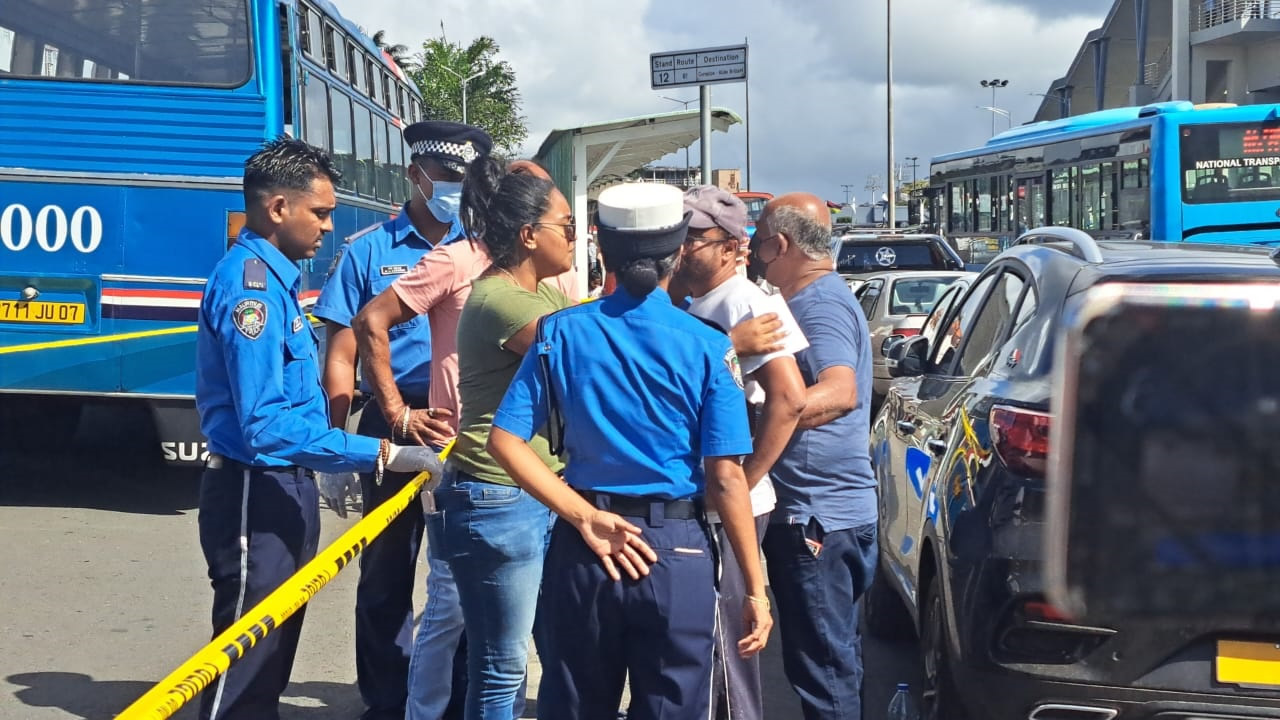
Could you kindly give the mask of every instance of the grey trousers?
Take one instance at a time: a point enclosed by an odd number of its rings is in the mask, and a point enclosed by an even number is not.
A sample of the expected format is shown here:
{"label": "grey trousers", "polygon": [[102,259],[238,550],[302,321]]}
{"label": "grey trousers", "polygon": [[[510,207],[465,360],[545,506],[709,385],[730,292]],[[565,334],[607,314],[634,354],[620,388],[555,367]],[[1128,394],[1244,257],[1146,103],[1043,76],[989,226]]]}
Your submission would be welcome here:
{"label": "grey trousers", "polygon": [[[743,626],[743,608],[747,593],[743,574],[721,523],[714,526],[716,541],[719,547],[721,565],[712,684],[712,718],[726,718],[730,720],[764,720],[762,686],[759,656],[748,659],[741,658],[737,650],[737,642],[745,633]],[[755,518],[757,538],[762,539],[768,526],[769,512]]]}

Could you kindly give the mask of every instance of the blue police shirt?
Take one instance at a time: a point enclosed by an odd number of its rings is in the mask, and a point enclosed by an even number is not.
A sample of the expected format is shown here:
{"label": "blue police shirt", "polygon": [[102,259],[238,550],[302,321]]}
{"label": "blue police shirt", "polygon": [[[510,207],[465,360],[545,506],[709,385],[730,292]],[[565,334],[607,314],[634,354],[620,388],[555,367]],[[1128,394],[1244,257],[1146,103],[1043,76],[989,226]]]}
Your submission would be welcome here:
{"label": "blue police shirt", "polygon": [[[324,286],[312,313],[316,317],[348,327],[357,313],[370,301],[416,264],[433,245],[416,233],[405,205],[397,217],[369,228],[351,237],[339,251],[334,268]],[[425,399],[429,390],[431,349],[429,320],[424,314],[389,329],[390,362],[397,386],[402,394]],[[464,232],[460,221],[456,220],[440,244],[446,244],[463,236]],[[361,390],[369,394],[373,388],[367,374],[362,374]]]}
{"label": "blue police shirt", "polygon": [[528,440],[547,423],[546,384],[540,358],[544,354],[549,358],[551,382],[565,423],[566,480],[573,488],[625,495],[680,499],[704,493],[703,458],[750,454],[752,448],[737,358],[726,336],[673,306],[667,293],[658,288],[641,300],[621,288],[605,298],[560,311],[545,317],[543,340],[529,349],[496,414],[493,425]]}
{"label": "blue police shirt", "polygon": [[263,238],[246,228],[214,269],[208,281],[200,307],[197,335],[196,402],[209,451],[246,464],[273,467],[299,465],[323,472],[372,471],[381,445],[378,439],[353,435],[329,428],[327,398],[320,385],[315,336],[297,301],[301,278],[299,267]]}
{"label": "blue police shirt", "polygon": [[831,422],[813,429],[797,430],[771,472],[778,500],[770,519],[772,523],[806,523],[815,516],[826,531],[844,530],[877,522],[876,482],[872,473],[869,448],[869,413],[872,379],[869,330],[861,307],[838,274],[830,272],[808,285],[787,302],[810,347],[795,354],[806,387],[814,385],[821,372],[835,366],[851,367],[856,375],[856,406],[852,411]]}

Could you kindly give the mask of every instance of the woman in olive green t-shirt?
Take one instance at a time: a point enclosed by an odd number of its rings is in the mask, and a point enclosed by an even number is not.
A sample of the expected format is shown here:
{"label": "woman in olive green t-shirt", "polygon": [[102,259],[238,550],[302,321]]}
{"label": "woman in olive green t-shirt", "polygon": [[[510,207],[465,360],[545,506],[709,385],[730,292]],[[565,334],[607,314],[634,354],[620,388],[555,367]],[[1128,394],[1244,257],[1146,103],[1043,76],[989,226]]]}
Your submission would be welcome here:
{"label": "woman in olive green t-shirt", "polygon": [[[468,676],[466,716],[469,720],[512,717],[515,695],[523,680],[551,515],[548,508],[516,486],[485,450],[493,416],[534,337],[539,317],[571,304],[561,292],[541,282],[567,271],[572,265],[574,222],[567,201],[549,180],[532,175],[507,173],[497,161],[488,158],[472,162],[463,185],[462,215],[470,236],[484,238],[493,265],[475,281],[458,323],[459,389],[461,412],[458,435],[441,486],[434,492],[437,511],[428,515],[429,534],[453,572],[467,630]],[[563,463],[551,456],[544,437],[533,444],[548,467],[558,471]]]}

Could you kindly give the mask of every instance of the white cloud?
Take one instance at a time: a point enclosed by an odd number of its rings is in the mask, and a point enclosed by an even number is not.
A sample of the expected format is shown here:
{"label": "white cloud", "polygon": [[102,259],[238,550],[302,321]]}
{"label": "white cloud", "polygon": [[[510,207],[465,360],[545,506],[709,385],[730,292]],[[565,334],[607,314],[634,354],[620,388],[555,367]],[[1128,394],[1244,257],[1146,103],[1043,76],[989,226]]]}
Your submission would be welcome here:
{"label": "white cloud", "polygon": [[[686,0],[629,0],[624,2],[575,0],[450,0],[410,5],[394,0],[336,0],[343,13],[368,28],[387,30],[392,40],[412,46],[439,33],[441,19],[450,38],[465,42],[482,33],[493,36],[516,71],[531,134],[525,151],[532,154],[549,130],[679,108],[659,96],[696,98],[696,89],[661,93],[650,90],[647,63],[650,52],[737,43],[750,38],[752,188],[777,192],[807,188],[831,199],[843,199],[842,183],[853,184],[858,198],[869,173],[885,174],[884,3],[874,0],[791,3],[775,0],[691,3]],[[973,106],[990,104],[991,96],[977,81],[994,76],[1010,79],[1009,87],[998,92],[996,104],[1011,111],[1015,124],[1030,120],[1041,99],[1027,94],[1041,91],[1066,71],[1087,32],[1100,25],[1106,9],[1082,16],[993,0],[911,0],[894,3],[896,155],[920,157],[919,177],[925,177],[928,157],[981,144],[990,133],[990,114]],[[714,167],[744,167],[746,135],[740,127],[713,137]],[[740,85],[713,86],[713,103],[744,113],[744,88]],[[685,160],[681,152],[663,161],[680,166]]]}

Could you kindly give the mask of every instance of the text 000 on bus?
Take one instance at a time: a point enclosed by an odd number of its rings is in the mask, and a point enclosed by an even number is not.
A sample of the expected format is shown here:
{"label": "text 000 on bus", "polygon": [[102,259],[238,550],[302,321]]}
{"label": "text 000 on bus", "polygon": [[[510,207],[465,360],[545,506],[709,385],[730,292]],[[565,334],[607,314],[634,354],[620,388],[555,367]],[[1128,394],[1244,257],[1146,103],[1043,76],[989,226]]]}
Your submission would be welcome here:
{"label": "text 000 on bus", "polygon": [[1048,225],[1071,226],[1102,237],[1125,236],[1157,241],[1239,244],[1276,244],[1280,236],[1280,105],[1193,105],[1187,102],[1168,102],[1142,107],[1121,108],[1027,125],[996,135],[981,148],[936,157],[932,162],[928,200],[930,215],[970,264],[983,264],[1028,229]]}
{"label": "text 000 on bus", "polygon": [[0,128],[0,364],[0,411],[23,442],[57,445],[69,440],[84,401],[105,398],[143,403],[151,410],[164,460],[177,463],[202,463],[206,452],[194,409],[195,325],[205,279],[243,225],[242,162],[266,139],[288,133],[331,152],[343,174],[332,233],[316,258],[302,263],[302,305],[313,304],[340,241],[355,231],[392,216],[408,196],[402,128],[421,116],[420,96],[411,79],[328,0],[122,0],[108,4],[71,4],[50,0],[6,0],[0,4]]}

